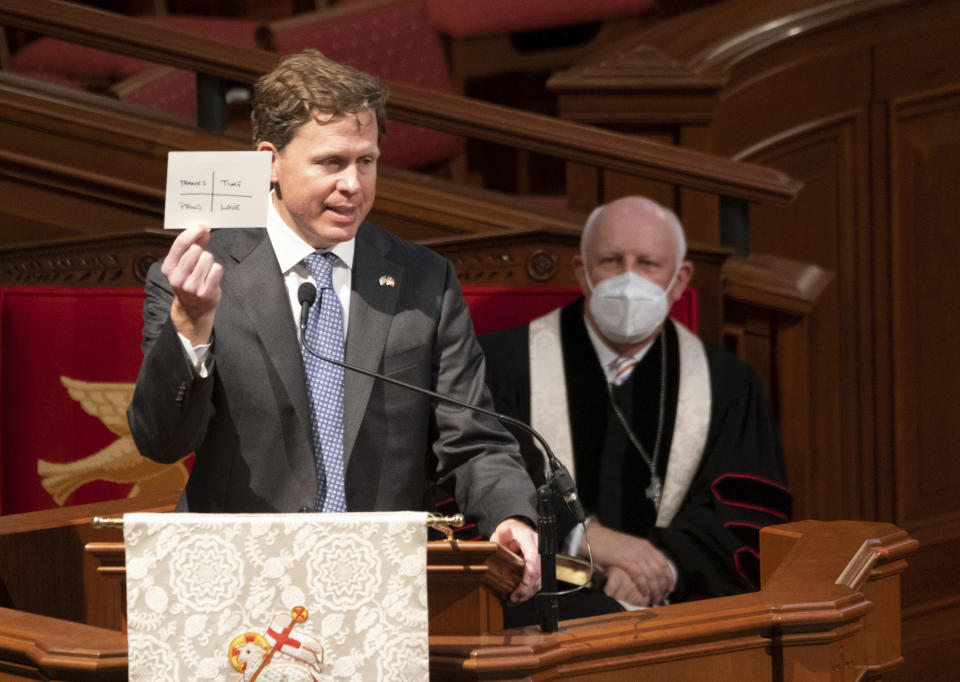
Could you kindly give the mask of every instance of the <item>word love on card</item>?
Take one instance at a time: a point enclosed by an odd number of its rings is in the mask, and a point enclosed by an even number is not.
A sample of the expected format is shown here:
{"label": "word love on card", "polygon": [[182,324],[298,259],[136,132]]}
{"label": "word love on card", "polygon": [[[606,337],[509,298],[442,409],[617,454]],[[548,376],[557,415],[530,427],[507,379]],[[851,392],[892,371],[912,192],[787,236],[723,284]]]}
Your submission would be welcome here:
{"label": "word love on card", "polygon": [[221,152],[169,152],[168,157],[164,223],[164,229],[182,229],[203,224],[216,228],[239,227],[265,227],[270,196],[270,153],[253,151],[225,151]]}

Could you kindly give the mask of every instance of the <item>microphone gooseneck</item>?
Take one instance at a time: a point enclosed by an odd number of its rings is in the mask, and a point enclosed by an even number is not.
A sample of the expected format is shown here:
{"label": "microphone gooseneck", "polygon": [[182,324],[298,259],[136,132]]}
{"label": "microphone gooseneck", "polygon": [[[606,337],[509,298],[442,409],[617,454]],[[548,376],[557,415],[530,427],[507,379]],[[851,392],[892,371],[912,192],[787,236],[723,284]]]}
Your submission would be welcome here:
{"label": "microphone gooseneck", "polygon": [[[573,479],[565,467],[555,455],[545,439],[533,428],[519,419],[453,398],[419,386],[325,356],[313,349],[307,340],[305,331],[310,308],[316,300],[318,290],[311,282],[305,282],[298,288],[298,300],[301,306],[300,325],[301,342],[308,352],[322,360],[355,372],[402,387],[440,401],[473,411],[517,427],[534,438],[544,456],[544,468],[545,484],[538,489],[538,514],[540,518],[538,529],[541,556],[542,590],[537,596],[539,608],[539,600],[548,600],[540,611],[541,629],[545,632],[556,632],[558,628],[558,617],[557,596],[580,590],[583,586],[557,593],[555,570],[555,556],[557,547],[556,530],[556,518],[552,497],[554,493],[562,497],[578,523],[584,523],[585,515]],[[591,576],[593,571],[591,558]]]}

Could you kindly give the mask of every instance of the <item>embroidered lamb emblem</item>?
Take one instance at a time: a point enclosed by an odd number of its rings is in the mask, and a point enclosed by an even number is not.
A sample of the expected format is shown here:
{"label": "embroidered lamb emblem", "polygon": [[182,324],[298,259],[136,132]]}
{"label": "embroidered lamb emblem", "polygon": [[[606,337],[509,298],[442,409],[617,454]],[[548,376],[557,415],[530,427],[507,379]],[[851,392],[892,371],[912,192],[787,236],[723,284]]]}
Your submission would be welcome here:
{"label": "embroidered lamb emblem", "polygon": [[289,621],[282,613],[274,616],[264,634],[248,632],[235,636],[228,647],[228,656],[232,667],[243,675],[236,682],[317,682],[323,670],[324,656],[323,646],[317,638],[301,630],[294,631],[294,626],[309,619],[307,609],[302,606],[296,606],[291,611]]}

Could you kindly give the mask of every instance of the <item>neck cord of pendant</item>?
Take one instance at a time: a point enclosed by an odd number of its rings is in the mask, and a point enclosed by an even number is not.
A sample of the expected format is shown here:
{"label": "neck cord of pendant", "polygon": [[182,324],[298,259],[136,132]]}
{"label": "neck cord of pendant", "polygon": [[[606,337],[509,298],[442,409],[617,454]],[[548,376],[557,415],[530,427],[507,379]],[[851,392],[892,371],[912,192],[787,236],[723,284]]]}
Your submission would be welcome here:
{"label": "neck cord of pendant", "polygon": [[661,363],[659,405],[657,427],[652,457],[646,452],[614,398],[613,391],[610,383],[605,381],[611,406],[619,421],[623,427],[631,443],[638,452],[650,470],[651,482],[646,492],[647,497],[653,502],[655,507],[659,509],[662,487],[657,471],[657,464],[660,452],[660,447],[665,417],[666,382],[667,366],[666,335],[662,329],[659,335],[661,347]]}

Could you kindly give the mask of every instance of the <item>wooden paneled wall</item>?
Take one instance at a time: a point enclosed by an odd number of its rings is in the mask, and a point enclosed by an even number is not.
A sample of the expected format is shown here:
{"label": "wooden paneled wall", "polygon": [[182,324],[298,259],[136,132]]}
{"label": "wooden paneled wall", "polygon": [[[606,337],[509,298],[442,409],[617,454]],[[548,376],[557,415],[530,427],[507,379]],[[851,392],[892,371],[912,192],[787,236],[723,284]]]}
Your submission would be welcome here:
{"label": "wooden paneled wall", "polygon": [[837,273],[803,330],[813,350],[807,361],[780,368],[792,389],[809,397],[810,428],[799,432],[784,414],[784,436],[800,517],[882,519],[908,528],[922,545],[905,577],[904,649],[908,664],[897,679],[953,680],[952,652],[960,640],[960,448],[953,432],[953,391],[960,378],[956,341],[960,327],[955,311],[960,277],[956,262],[960,238],[954,203],[960,176],[960,6],[957,0],[901,1],[731,0],[641,32],[553,78],[565,117],[670,139],[675,143],[772,166],[803,180],[805,188],[790,207],[755,206],[751,210],[752,251],[810,262]]}

